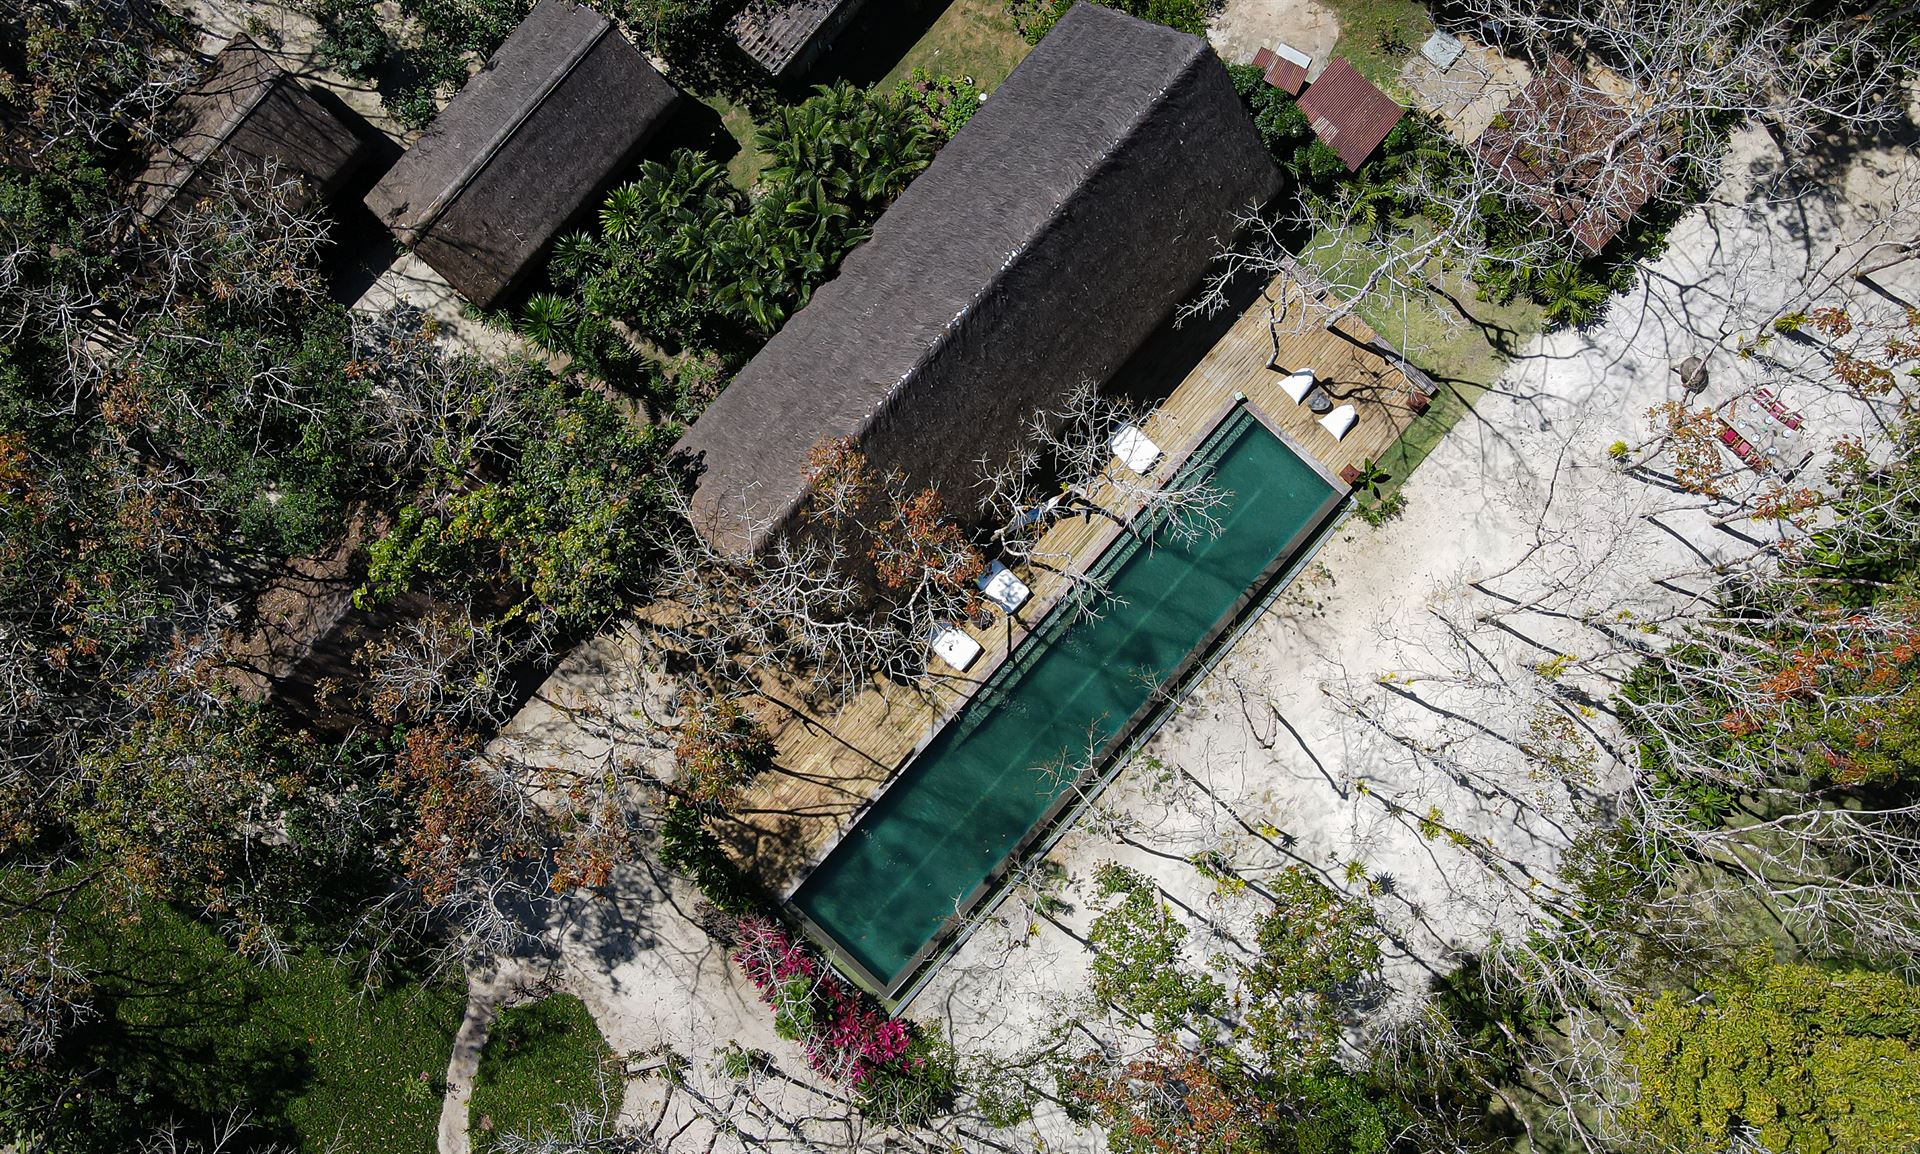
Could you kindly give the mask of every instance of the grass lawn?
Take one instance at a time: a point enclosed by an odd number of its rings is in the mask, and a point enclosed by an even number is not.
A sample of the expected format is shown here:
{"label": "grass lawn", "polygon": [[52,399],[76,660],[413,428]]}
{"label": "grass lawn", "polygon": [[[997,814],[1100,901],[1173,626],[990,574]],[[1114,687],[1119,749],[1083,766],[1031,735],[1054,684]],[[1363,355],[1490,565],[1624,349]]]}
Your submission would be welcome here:
{"label": "grass lawn", "polygon": [[727,170],[730,181],[741,190],[750,190],[769,161],[769,157],[757,147],[756,136],[760,127],[746,106],[724,95],[712,94],[699,99],[717,113],[727,134],[735,140],[740,149],[727,161]]}
{"label": "grass lawn", "polygon": [[[1474,299],[1476,290],[1460,273],[1447,273],[1441,282],[1455,301],[1431,292],[1388,309],[1377,300],[1362,303],[1356,313],[1414,366],[1428,373],[1442,386],[1426,413],[1415,419],[1380,464],[1393,478],[1383,488],[1390,491],[1402,482],[1499,376],[1515,351],[1543,327],[1543,309],[1524,297],[1504,305]],[[1322,233],[1306,245],[1303,257],[1309,260],[1327,239]],[[1473,319],[1462,318],[1462,309]]]}
{"label": "grass lawn", "polygon": [[113,1089],[138,1101],[137,1112],[154,1118],[222,1115],[235,1107],[250,1113],[257,1128],[307,1151],[376,1154],[434,1149],[445,1068],[465,1003],[464,991],[447,986],[405,985],[376,996],[363,995],[340,963],[321,955],[298,956],[284,971],[260,969],[236,957],[207,929],[164,906],[150,906],[131,927],[100,921],[76,936],[75,947],[100,974],[96,987],[100,1019],[77,1026],[68,1042],[81,1064],[111,1071]]}
{"label": "grass lawn", "polygon": [[978,88],[989,92],[1000,84],[1031,48],[1017,32],[1002,0],[953,0],[924,35],[908,51],[878,85],[881,91],[890,91],[909,76],[913,68],[920,67],[935,75],[972,76]]}
{"label": "grass lawn", "polygon": [[1322,5],[1335,14],[1342,30],[1334,52],[1347,58],[1362,75],[1389,94],[1398,94],[1398,77],[1406,56],[1395,56],[1386,50],[1385,43],[1394,42],[1415,52],[1435,28],[1424,6],[1414,0],[1318,0]]}
{"label": "grass lawn", "polygon": [[471,1132],[476,1150],[487,1149],[489,1136],[511,1133],[532,1136],[565,1124],[568,1106],[595,1106],[602,1101],[602,1076],[613,1056],[583,1002],[571,995],[554,995],[535,1003],[503,1011],[493,1024],[481,1057],[470,1104]]}

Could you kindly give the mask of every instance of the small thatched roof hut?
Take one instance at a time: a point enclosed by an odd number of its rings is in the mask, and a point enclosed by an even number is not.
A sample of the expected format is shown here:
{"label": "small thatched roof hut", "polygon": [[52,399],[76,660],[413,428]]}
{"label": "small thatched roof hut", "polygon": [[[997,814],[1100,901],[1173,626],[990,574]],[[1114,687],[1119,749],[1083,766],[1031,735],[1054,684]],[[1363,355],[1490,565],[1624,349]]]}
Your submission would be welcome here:
{"label": "small thatched roof hut", "polygon": [[472,302],[491,308],[537,266],[551,243],[631,161],[668,116],[678,93],[603,16],[567,0],[542,0],[365,199],[378,218]]}
{"label": "small thatched roof hut", "polygon": [[303,174],[322,195],[336,191],[367,155],[366,143],[243,34],[219,53],[206,80],[177,100],[171,112],[182,128],[157,151],[135,184],[141,218],[150,220],[206,194],[225,169],[275,162],[285,171]]}
{"label": "small thatched roof hut", "polygon": [[824,439],[853,434],[878,468],[903,468],[916,483],[936,485],[955,508],[974,502],[977,461],[1010,453],[1027,415],[1087,380],[1104,383],[1198,282],[1241,213],[1275,195],[1281,180],[1222,66],[1204,40],[1083,3],[1069,12],[877,223],[870,238],[761,351],[699,419],[679,446],[701,472],[694,504],[715,544],[738,553],[755,551],[792,519],[807,494],[803,473],[811,447]]}
{"label": "small thatched roof hut", "polygon": [[728,22],[728,29],[741,49],[776,78],[787,78],[801,74],[862,6],[866,0],[752,0]]}

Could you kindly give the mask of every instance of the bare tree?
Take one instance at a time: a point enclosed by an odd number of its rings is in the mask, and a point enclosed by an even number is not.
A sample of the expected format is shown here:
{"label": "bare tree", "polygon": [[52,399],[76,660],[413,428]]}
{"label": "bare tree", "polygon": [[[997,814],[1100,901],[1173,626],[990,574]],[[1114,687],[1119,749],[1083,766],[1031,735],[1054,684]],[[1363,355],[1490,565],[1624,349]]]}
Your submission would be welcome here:
{"label": "bare tree", "polygon": [[1187,542],[1218,533],[1217,511],[1231,496],[1214,484],[1209,467],[1182,469],[1163,455],[1142,474],[1119,461],[1112,444],[1122,429],[1143,429],[1152,414],[1126,399],[1101,394],[1092,382],[1083,382],[1054,404],[1029,415],[1020,449],[1005,463],[980,462],[983,503],[997,526],[992,540],[1011,557],[1083,581],[1086,575],[1072,573],[1071,558],[1042,556],[1040,540],[1053,522],[1075,516],[1099,516],[1150,542],[1163,539]]}

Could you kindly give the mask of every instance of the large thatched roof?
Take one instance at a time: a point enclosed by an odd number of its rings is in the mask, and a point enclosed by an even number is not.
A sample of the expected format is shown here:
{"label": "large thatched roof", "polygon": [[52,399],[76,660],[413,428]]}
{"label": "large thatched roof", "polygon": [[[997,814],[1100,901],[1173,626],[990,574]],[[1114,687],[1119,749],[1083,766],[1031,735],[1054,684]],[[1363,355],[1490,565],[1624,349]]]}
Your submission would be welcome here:
{"label": "large thatched roof", "polygon": [[1203,40],[1083,3],[1069,12],[880,220],[869,240],[733,381],[682,440],[681,449],[702,469],[694,504],[715,544],[739,552],[756,550],[795,513],[807,493],[802,475],[810,448],[824,438],[857,435],[877,467],[901,467],[963,509],[975,499],[976,461],[1011,451],[1025,415],[1088,379],[1104,383],[1196,284],[1241,212],[1275,194],[1280,178],[1220,63]]}
{"label": "large thatched roof", "polygon": [[322,193],[334,191],[366,155],[365,145],[354,132],[277,65],[267,53],[242,34],[219,53],[205,81],[179,98],[170,112],[181,128],[158,150],[135,182],[141,217],[150,220],[205,193],[224,167],[275,162],[285,171],[301,173]]}
{"label": "large thatched roof", "polygon": [[665,119],[678,94],[610,23],[590,9],[564,0],[543,0],[365,199],[374,213],[465,296],[485,308],[494,304],[539,263],[550,243],[630,161]]}

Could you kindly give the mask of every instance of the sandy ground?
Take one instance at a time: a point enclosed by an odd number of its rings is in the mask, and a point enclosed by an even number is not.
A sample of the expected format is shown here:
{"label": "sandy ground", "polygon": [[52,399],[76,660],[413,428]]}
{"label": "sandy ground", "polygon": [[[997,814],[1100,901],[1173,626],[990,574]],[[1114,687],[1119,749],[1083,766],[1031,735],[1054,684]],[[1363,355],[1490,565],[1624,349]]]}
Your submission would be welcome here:
{"label": "sandy ground", "polygon": [[1208,26],[1208,37],[1218,54],[1229,63],[1248,64],[1260,48],[1285,43],[1313,58],[1308,77],[1316,77],[1325,68],[1341,30],[1334,13],[1308,0],[1229,0]]}
{"label": "sandy ground", "polygon": [[[1808,445],[1858,426],[1861,416],[1839,399],[1729,351],[1815,266],[1847,267],[1864,243],[1855,210],[1916,176],[1913,156],[1869,155],[1840,186],[1772,204],[1738,178],[1678,226],[1670,249],[1596,328],[1537,339],[1407,484],[1408,514],[1380,530],[1352,519],[1332,535],[1311,567],[1246,634],[1052,854],[1070,878],[1067,911],[1044,917],[1016,890],[915,1000],[909,1013],[971,1054],[1016,1055],[1081,1006],[1092,906],[1085,882],[1098,862],[1117,859],[1149,873],[1188,912],[1195,958],[1239,948],[1256,906],[1213,885],[1184,859],[1215,849],[1251,880],[1300,864],[1350,893],[1370,893],[1391,938],[1387,990],[1369,1012],[1377,1023],[1404,1011],[1428,980],[1501,930],[1525,926],[1567,843],[1619,780],[1614,725],[1603,706],[1624,663],[1618,640],[1633,633],[1658,638],[1658,620],[1698,590],[1702,559],[1746,546],[1751,524],[1715,525],[1723,510],[1660,483],[1658,469],[1627,471],[1607,458],[1612,442],[1647,443],[1650,406],[1682,395],[1671,366],[1689,354],[1709,357],[1708,403],[1733,397],[1772,371],[1789,404],[1808,416]],[[688,1109],[692,1098],[772,1131],[834,1114],[831,1098],[808,1082],[795,1048],[772,1037],[767,1014],[702,930],[687,892],[643,864],[622,877],[616,901],[579,905],[555,920],[563,986],[586,1000],[616,1051],[690,1058],[680,1089],[643,1077],[628,1092],[630,1114],[685,1149],[703,1148],[712,1130]],[[501,740],[525,759],[659,759],[662,685],[632,636],[613,634],[575,652]],[[1878,277],[1888,297],[1847,280],[1839,289],[1863,308],[1889,308],[1891,296],[1920,301],[1920,268],[1910,263]],[[1101,1141],[1045,1114],[1014,1145],[1093,1150]],[[713,1057],[728,1041],[770,1053],[773,1062],[742,1086],[719,1071]],[[1758,133],[1740,138],[1731,173],[1767,168],[1771,145]],[[1565,732],[1530,730],[1542,716],[1566,718]]]}
{"label": "sandy ground", "polygon": [[[1829,196],[1773,208],[1750,204],[1748,188],[1731,183],[1713,210],[1693,213],[1676,231],[1670,250],[1597,328],[1538,339],[1407,483],[1408,514],[1380,530],[1351,519],[1318,554],[1317,565],[1257,622],[1052,856],[1077,884],[1105,859],[1146,871],[1190,916],[1194,959],[1238,948],[1258,903],[1222,892],[1183,859],[1216,848],[1250,880],[1299,864],[1353,894],[1369,891],[1391,938],[1387,1004],[1367,1009],[1375,1024],[1393,1018],[1433,974],[1528,921],[1563,849],[1618,781],[1617,730],[1603,705],[1626,661],[1606,635],[1643,634],[1702,587],[1695,574],[1707,557],[1748,548],[1752,523],[1716,526],[1721,509],[1609,463],[1608,445],[1650,438],[1649,407],[1682,396],[1670,365],[1693,353],[1710,357],[1709,403],[1734,396],[1760,380],[1766,366],[1731,355],[1732,334],[1772,314],[1786,289],[1837,251],[1861,252],[1856,214]],[[1064,893],[1073,910],[1057,920],[1036,916],[1017,892],[915,1001],[913,1013],[950,1031],[963,1052],[1017,1053],[1074,1010],[1085,976],[1090,892],[1079,883]],[[1861,411],[1804,383],[1784,395],[1808,416],[1809,443],[1862,427]],[[1870,156],[1845,182],[1853,204],[1887,194],[1891,181],[1920,167],[1910,154]],[[1770,144],[1758,133],[1740,139],[1731,171],[1769,163]],[[1881,278],[1897,297],[1920,301],[1920,269],[1911,263]],[[1862,286],[1847,286],[1856,308],[1885,310],[1888,301]],[[1074,1146],[1066,1132],[1041,1124],[1050,1149]],[[1566,718],[1566,732],[1534,730],[1539,718]]]}

